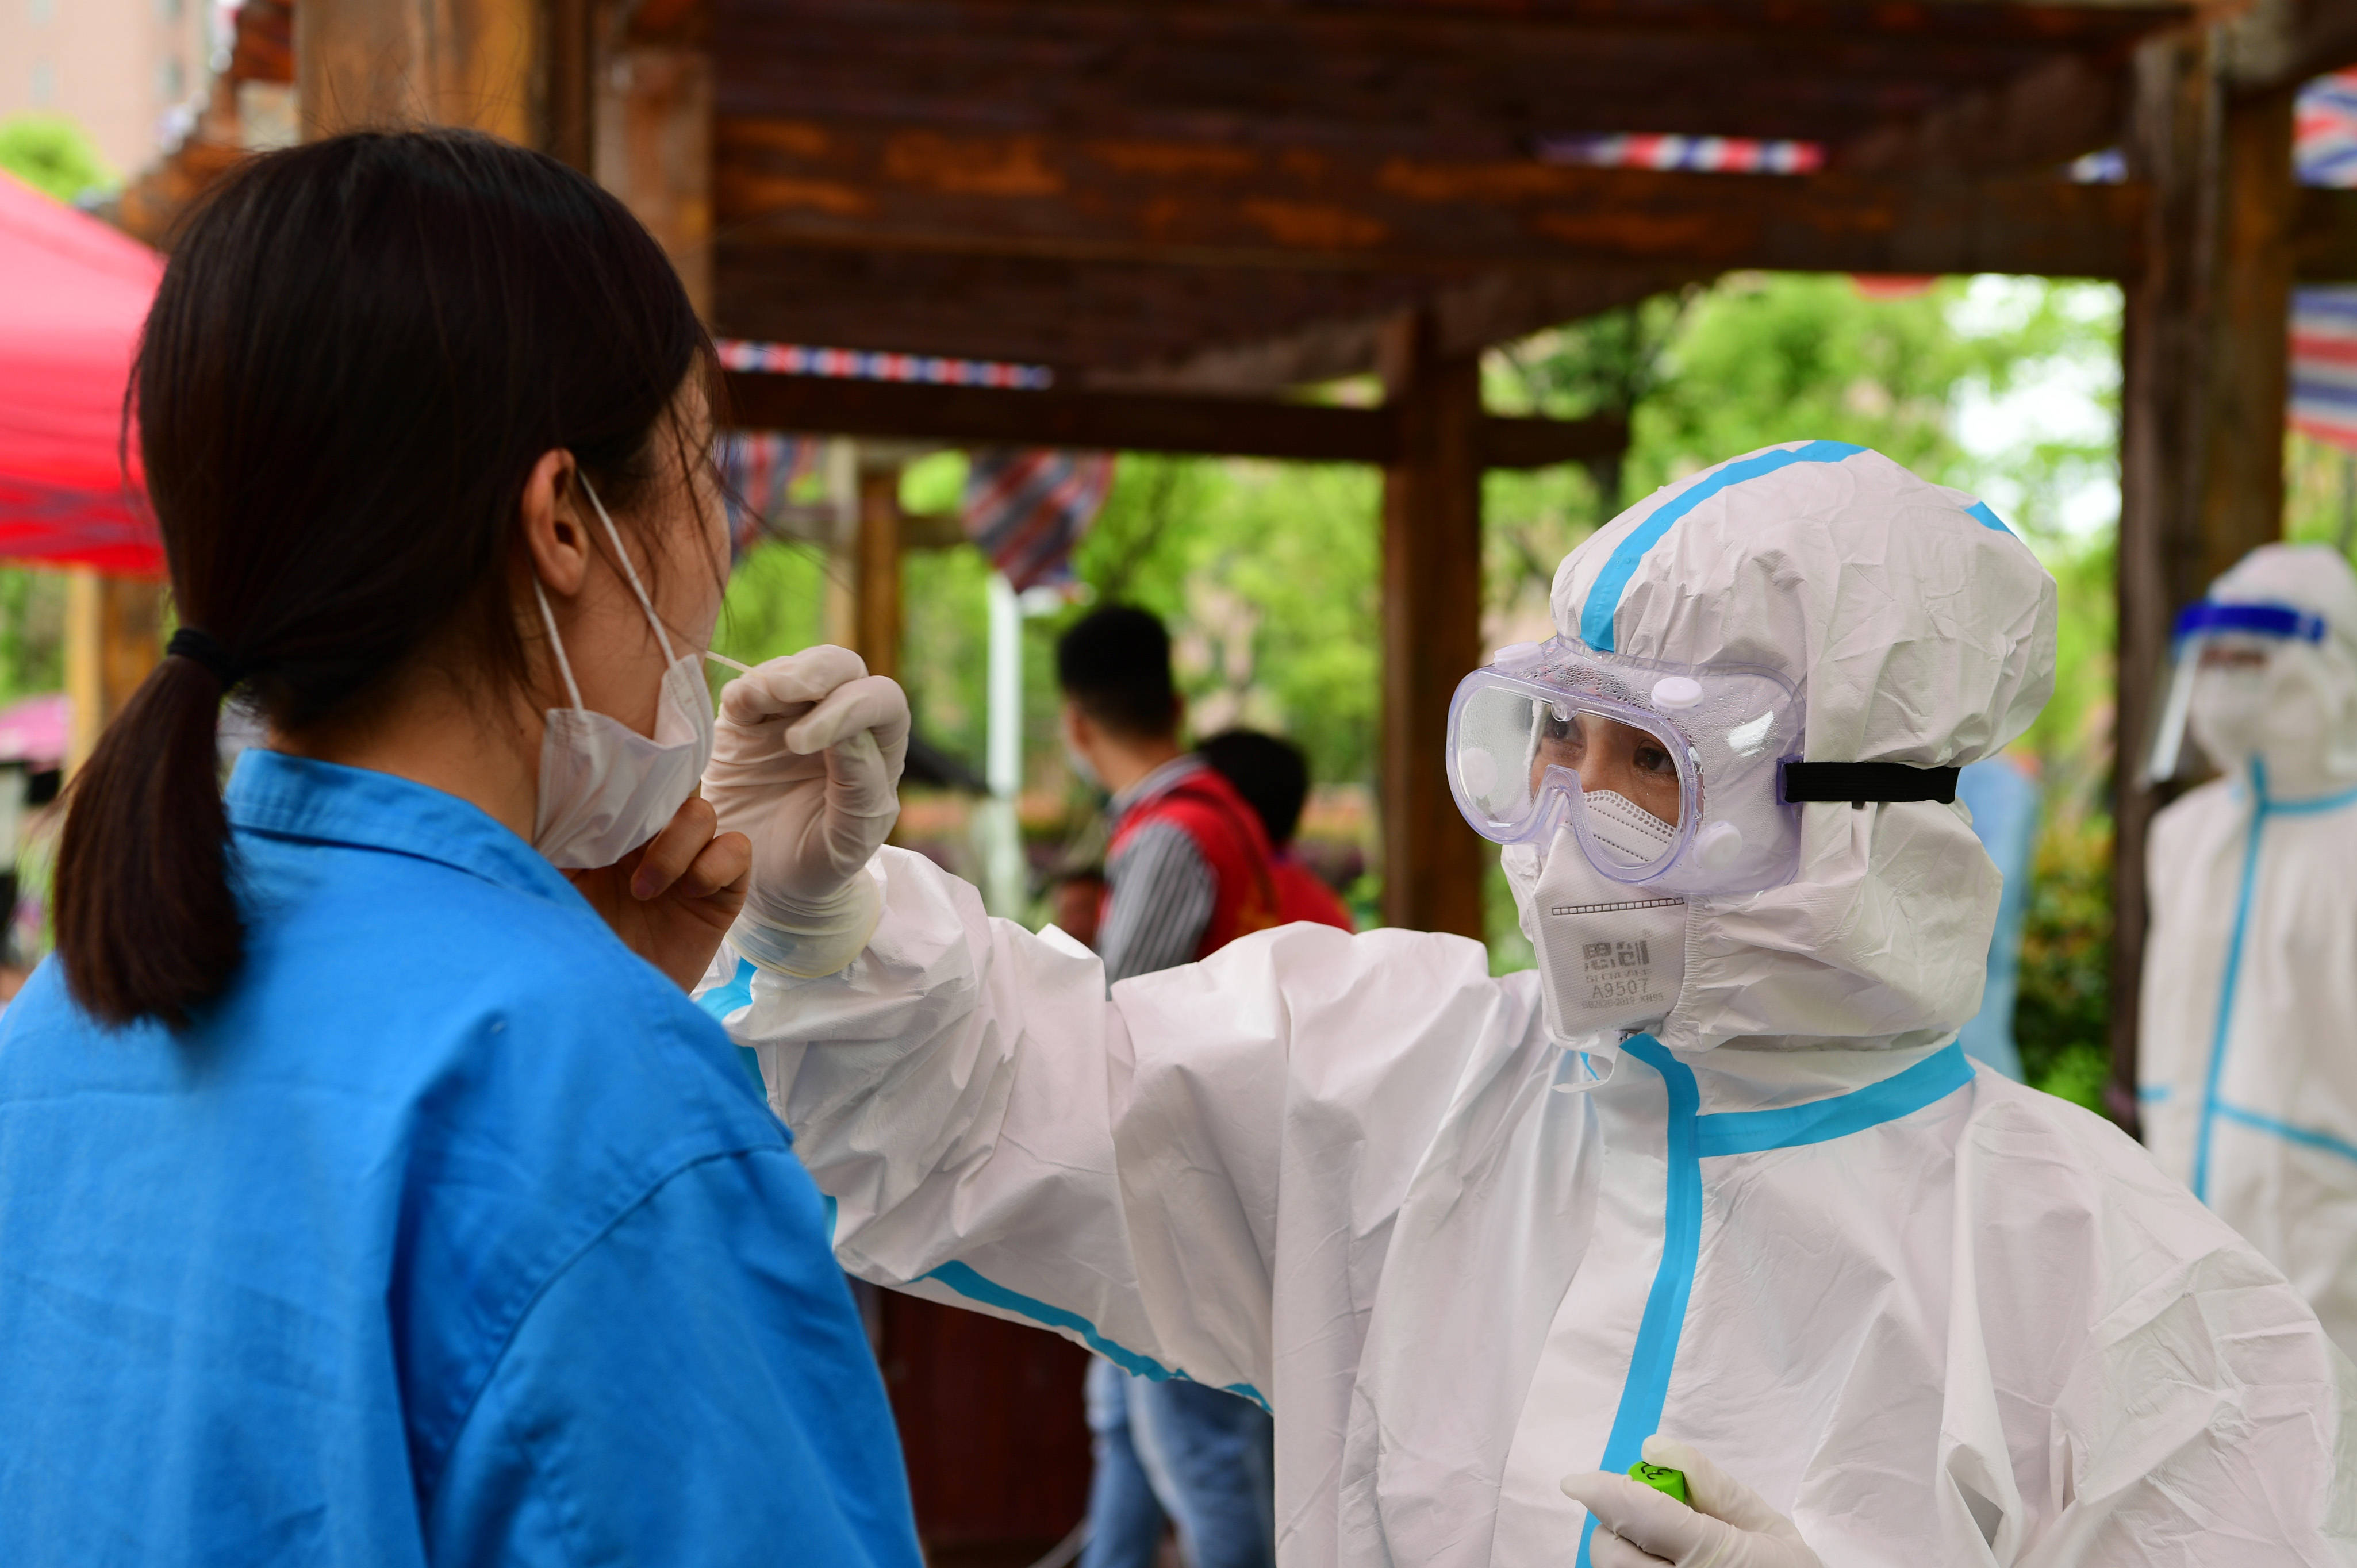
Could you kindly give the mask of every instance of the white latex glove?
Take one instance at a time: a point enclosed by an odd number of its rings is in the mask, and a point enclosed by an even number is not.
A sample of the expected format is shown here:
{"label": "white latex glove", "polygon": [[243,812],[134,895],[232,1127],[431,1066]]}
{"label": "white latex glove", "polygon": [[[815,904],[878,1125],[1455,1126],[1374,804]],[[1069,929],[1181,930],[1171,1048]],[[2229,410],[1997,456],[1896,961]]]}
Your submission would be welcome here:
{"label": "white latex glove", "polygon": [[1690,1445],[1655,1434],[1645,1439],[1641,1453],[1645,1462],[1684,1471],[1692,1507],[1628,1477],[1597,1470],[1566,1477],[1560,1489],[1589,1510],[1598,1524],[1589,1546],[1594,1568],[1824,1568],[1818,1556],[1803,1542],[1794,1525]]}
{"label": "white latex glove", "polygon": [[898,789],[911,724],[906,696],[893,680],[869,675],[858,654],[825,645],[767,662],[728,683],[722,691],[712,759],[703,778],[703,795],[716,809],[723,830],[747,833],[753,846],[751,890],[730,936],[738,951],[759,966],[802,979],[835,972],[866,947],[881,916],[881,890],[866,868],[898,818]]}

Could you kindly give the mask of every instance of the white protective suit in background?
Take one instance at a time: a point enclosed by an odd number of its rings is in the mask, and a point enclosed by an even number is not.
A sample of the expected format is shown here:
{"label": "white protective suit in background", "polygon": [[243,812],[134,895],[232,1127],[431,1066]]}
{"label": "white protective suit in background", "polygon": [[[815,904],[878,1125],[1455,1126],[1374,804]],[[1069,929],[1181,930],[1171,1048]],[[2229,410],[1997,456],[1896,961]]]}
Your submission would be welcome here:
{"label": "white protective suit in background", "polygon": [[2320,644],[2285,641],[2257,678],[2197,672],[2190,722],[2194,736],[2227,776],[2191,790],[2156,817],[2147,848],[2151,920],[2144,958],[2138,1070],[2146,1138],[2157,1159],[2288,1274],[2345,1352],[2357,1355],[2357,578],[2342,557],[2321,546],[2268,545],[2255,551],[2212,588],[2213,602],[2282,604],[2322,618],[2328,631]]}
{"label": "white protective suit in background", "polygon": [[[1206,961],[1103,987],[1098,961],[1072,940],[986,918],[975,892],[910,853],[877,854],[885,913],[868,949],[838,975],[800,982],[720,957],[715,1007],[760,1056],[772,1100],[832,1204],[838,1256],[864,1279],[1052,1326],[1126,1367],[1236,1389],[1276,1412],[1278,1557],[1288,1565],[1585,1564],[1584,1514],[1557,1483],[1656,1430],[1693,1444],[1790,1517],[1827,1565],[2329,1563],[2352,1560],[2345,1364],[2276,1271],[2104,1122],[1968,1063],[1951,1040],[1977,1004],[1998,878],[1954,806],[1809,804],[1797,881],[1764,893],[1690,903],[1683,990],[1652,1036],[1550,1040],[1534,972],[1492,979],[1480,944],[1443,934],[1294,926],[1243,939]],[[1555,616],[1566,636],[1603,626],[1624,655],[1768,665],[1805,686],[1805,758],[1949,766],[1993,753],[2029,724],[2051,685],[2057,596],[2047,574],[1984,508],[1861,448],[1813,442],[1726,463],[1645,499],[1579,547],[1556,577]]]}

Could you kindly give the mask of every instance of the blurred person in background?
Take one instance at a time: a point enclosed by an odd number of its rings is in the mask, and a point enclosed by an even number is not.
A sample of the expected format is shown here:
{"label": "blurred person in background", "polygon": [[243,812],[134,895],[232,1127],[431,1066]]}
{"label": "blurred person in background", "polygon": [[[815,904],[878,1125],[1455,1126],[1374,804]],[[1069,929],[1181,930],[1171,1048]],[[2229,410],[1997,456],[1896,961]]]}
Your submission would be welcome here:
{"label": "blurred person in background", "polygon": [[2169,722],[2181,724],[2223,776],[2195,788],[2157,814],[2149,841],[2150,928],[2144,956],[2138,1063],[2145,1140],[2158,1161],[2255,1244],[2304,1294],[2343,1351],[2357,1357],[2357,575],[2341,554],[2321,545],[2266,545],[2253,551],[2179,618],[2176,679],[2153,771],[2166,778],[2184,755]]}
{"label": "blurred person in background", "polygon": [[1272,872],[1276,886],[1278,925],[1307,920],[1354,931],[1357,925],[1335,891],[1303,862],[1292,847],[1310,787],[1307,758],[1299,747],[1280,736],[1236,727],[1198,744],[1196,750],[1258,813],[1273,852]]}
{"label": "blurred person in background", "polygon": [[[702,656],[720,610],[728,545],[708,458],[713,351],[664,253],[613,196],[554,159],[468,133],[345,135],[254,158],[227,177],[178,240],[150,311],[134,374],[138,437],[181,629],[73,779],[56,872],[56,948],[0,1022],[0,1562],[19,1568],[171,1563],[497,1564],[763,1562],[918,1567],[909,1496],[883,1386],[832,1253],[823,1200],[716,1024],[685,996],[748,897],[748,845],[694,796],[715,736]],[[906,725],[861,722],[849,743],[888,814]],[[216,724],[230,695],[268,725],[221,790]],[[812,853],[803,835],[774,846],[768,892]],[[831,753],[823,713],[794,731],[804,754]],[[837,679],[838,713],[873,685]]]}
{"label": "blurred person in background", "polygon": [[[1090,612],[1062,634],[1057,651],[1064,741],[1076,772],[1111,795],[1103,899],[1094,938],[1107,984],[1194,961],[1283,919],[1275,859],[1259,814],[1225,777],[1179,743],[1185,709],[1172,680],[1169,639],[1160,620],[1143,609],[1114,605]],[[1158,1550],[1166,1514],[1175,1523],[1191,1568],[1268,1568],[1274,1562],[1273,1429],[1266,1411],[1241,1396],[1181,1380],[1135,1375],[1102,1358],[1090,1364],[1086,1394],[1095,1456],[1083,1568],[1149,1568]]]}

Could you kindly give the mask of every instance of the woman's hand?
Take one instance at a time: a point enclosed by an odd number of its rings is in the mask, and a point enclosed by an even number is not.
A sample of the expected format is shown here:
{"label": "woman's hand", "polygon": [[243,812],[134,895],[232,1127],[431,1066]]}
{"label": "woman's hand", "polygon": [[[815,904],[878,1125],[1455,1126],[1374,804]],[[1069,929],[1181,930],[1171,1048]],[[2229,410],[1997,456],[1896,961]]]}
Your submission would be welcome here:
{"label": "woman's hand", "polygon": [[630,948],[688,991],[702,979],[722,939],[746,901],[750,878],[751,843],[742,832],[719,832],[717,814],[706,800],[691,797],[655,839],[609,867],[566,873],[567,878]]}

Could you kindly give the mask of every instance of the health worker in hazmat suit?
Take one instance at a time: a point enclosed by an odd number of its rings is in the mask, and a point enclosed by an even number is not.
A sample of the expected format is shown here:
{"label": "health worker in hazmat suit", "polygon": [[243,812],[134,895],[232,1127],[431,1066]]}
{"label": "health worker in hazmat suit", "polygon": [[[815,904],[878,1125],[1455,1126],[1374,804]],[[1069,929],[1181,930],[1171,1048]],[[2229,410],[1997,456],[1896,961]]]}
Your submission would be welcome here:
{"label": "health worker in hazmat suit", "polygon": [[2224,776],[2190,791],[2156,817],[2147,848],[2151,920],[2144,961],[2138,1086],[2147,1141],[2158,1160],[2287,1274],[2344,1351],[2357,1355],[2357,576],[2340,554],[2322,546],[2266,545],[2252,552],[2179,618],[2178,666],[2153,770],[2166,777],[2186,758],[2175,730],[2181,724]]}
{"label": "health worker in hazmat suit", "polygon": [[[878,1284],[1051,1326],[1129,1369],[1229,1388],[1275,1412],[1278,1559],[1288,1565],[1531,1565],[2198,1564],[2348,1562],[2357,1518],[2342,1444],[2352,1370],[2276,1269],[2105,1122],[1967,1061],[1953,1038],[1978,1004],[1999,880],[1952,797],[1955,770],[2019,735],[2050,693],[2057,619],[2052,580],[1986,508],[1861,447],[1815,441],[1742,456],[1657,492],[1580,545],[1555,581],[1555,639],[1506,650],[1458,691],[1446,760],[1461,809],[1501,851],[1540,967],[1493,979],[1481,944],[1446,934],[1290,925],[1106,991],[1096,957],[1065,937],[987,918],[974,891],[916,854],[881,848],[892,784],[881,747],[906,714],[840,650],[781,660],[729,686],[707,796],[755,844],[754,895],[707,983],[706,1002],[759,1057],[771,1097],[827,1199],[839,1259]],[[1685,1471],[1692,1508],[1621,1475],[1641,1458]]]}

